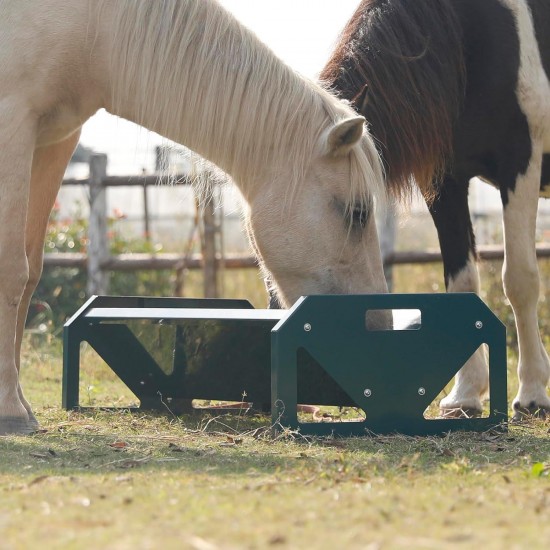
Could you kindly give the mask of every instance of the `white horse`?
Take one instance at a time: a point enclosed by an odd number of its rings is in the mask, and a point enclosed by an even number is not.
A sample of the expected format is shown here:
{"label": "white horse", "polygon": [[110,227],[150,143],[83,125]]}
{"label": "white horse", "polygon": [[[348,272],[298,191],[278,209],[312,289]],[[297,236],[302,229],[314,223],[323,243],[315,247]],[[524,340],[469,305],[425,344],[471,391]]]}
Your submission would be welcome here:
{"label": "white horse", "polygon": [[38,425],[19,383],[20,347],[29,301],[41,274],[43,242],[47,220],[68,161],[77,142],[82,124],[101,107],[192,148],[231,175],[246,201],[246,218],[251,240],[266,269],[273,275],[279,300],[286,306],[303,294],[386,292],[372,210],[372,197],[383,185],[382,169],[376,149],[364,128],[364,119],[325,90],[295,73],[213,0],[2,0],[0,4],[0,129],[0,249],[0,434],[29,433]]}

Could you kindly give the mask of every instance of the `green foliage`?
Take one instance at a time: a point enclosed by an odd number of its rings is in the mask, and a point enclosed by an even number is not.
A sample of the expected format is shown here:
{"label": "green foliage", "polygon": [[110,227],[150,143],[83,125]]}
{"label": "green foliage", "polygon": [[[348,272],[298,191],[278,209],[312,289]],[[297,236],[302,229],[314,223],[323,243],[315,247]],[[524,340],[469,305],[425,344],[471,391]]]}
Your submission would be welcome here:
{"label": "green foliage", "polygon": [[[33,301],[47,303],[53,312],[52,319],[54,329],[59,330],[63,324],[82,304],[86,299],[86,288],[87,276],[86,271],[78,268],[64,268],[56,267],[45,269],[40,282],[34,294]],[[53,209],[45,238],[45,253],[59,252],[86,253],[88,244],[88,221],[78,209],[72,219],[60,219],[57,209]],[[168,271],[143,271],[139,272],[117,272],[110,275],[110,295],[170,295],[173,291],[172,273]],[[143,238],[128,238],[116,229],[116,218],[108,218],[110,249],[112,255],[131,252],[142,253],[158,252],[163,248]],[[35,324],[33,320],[34,309],[31,308],[28,323]]]}
{"label": "green foliage", "polygon": [[531,470],[530,472],[532,477],[539,478],[539,477],[548,476],[550,473],[550,467],[545,465],[546,464],[539,462],[537,462],[532,465]]}
{"label": "green foliage", "polygon": [[[78,268],[65,268],[56,267],[45,269],[39,284],[33,296],[33,301],[46,303],[52,308],[53,314],[51,319],[54,329],[61,328],[66,319],[75,312],[86,299],[86,272]],[[58,214],[58,209],[53,209],[46,235],[44,249],[46,253],[58,252],[86,253],[88,241],[87,236],[88,222],[81,216],[77,215],[74,220],[60,220]],[[31,307],[27,324],[34,324],[33,313],[33,308]]]}

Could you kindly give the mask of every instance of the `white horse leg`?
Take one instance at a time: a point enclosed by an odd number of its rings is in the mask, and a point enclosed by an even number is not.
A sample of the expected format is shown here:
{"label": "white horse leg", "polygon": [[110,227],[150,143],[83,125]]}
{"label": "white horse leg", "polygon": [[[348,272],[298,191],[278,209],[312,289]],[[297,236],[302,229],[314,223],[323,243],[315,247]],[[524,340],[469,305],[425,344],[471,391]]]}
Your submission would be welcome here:
{"label": "white horse leg", "polygon": [[35,125],[32,119],[24,115],[13,104],[0,110],[0,126],[3,130],[0,134],[0,261],[0,435],[15,433],[28,433],[34,430],[34,425],[29,422],[29,415],[20,398],[19,389],[18,370],[15,359],[15,349],[17,314],[19,305],[28,277],[28,266],[25,251],[25,231],[32,159],[35,137]]}
{"label": "white horse leg", "polygon": [[[32,167],[31,182],[25,238],[25,244],[29,270],[29,278],[20,303],[17,316],[17,326],[15,352],[16,364],[19,371],[20,364],[20,352],[25,323],[32,295],[40,279],[43,265],[43,248],[48,219],[60,186],[64,172],[80,136],[79,130],[64,141],[49,146],[36,149],[34,154]],[[18,391],[20,399],[29,415],[29,424],[36,429],[38,424],[30,406],[24,396],[19,383]]]}
{"label": "white horse leg", "polygon": [[[436,197],[427,201],[429,209],[437,229],[443,259],[446,288],[448,292],[474,292],[479,295],[479,275],[476,260],[477,256],[474,231],[472,226],[468,203],[469,179],[459,179],[449,174],[445,178]],[[447,417],[474,416],[482,413],[482,400],[488,388],[489,377],[487,364],[483,348],[479,348],[457,374],[452,391],[440,403],[441,414]]]}
{"label": "white horse leg", "polygon": [[[439,403],[442,416],[475,416],[482,413],[482,400],[486,395],[489,384],[489,372],[484,350],[482,346],[473,354],[456,375],[454,385],[450,393]],[[467,264],[456,276],[449,279],[447,287],[447,292],[473,292],[479,295],[479,273],[475,258],[470,258]]]}
{"label": "white horse leg", "polygon": [[506,258],[503,268],[503,280],[505,292],[512,306],[516,322],[519,350],[518,376],[519,380],[519,390],[513,404],[516,419],[525,413],[537,413],[546,414],[550,412],[550,400],[547,394],[546,388],[550,375],[550,362],[541,340],[538,324],[537,305],[539,297],[540,285],[535,246],[536,221],[541,172],[541,157],[540,148],[533,147],[537,152],[533,157],[526,174],[519,176],[516,183],[516,191],[509,193],[509,203],[505,206],[503,221]]}

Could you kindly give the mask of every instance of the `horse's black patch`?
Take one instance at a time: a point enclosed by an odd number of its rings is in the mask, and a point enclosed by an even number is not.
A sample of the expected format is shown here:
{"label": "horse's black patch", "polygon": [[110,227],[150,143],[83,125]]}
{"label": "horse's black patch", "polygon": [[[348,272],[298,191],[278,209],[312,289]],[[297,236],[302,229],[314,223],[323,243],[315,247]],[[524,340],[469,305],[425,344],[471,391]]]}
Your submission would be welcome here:
{"label": "horse's black patch", "polygon": [[444,180],[434,200],[430,202],[429,209],[434,221],[437,230],[443,259],[445,283],[448,287],[451,278],[456,277],[466,266],[471,256],[475,256],[475,238],[468,207],[468,181],[456,181],[452,176],[448,175]]}
{"label": "horse's black patch", "polygon": [[490,182],[500,190],[503,206],[507,205],[509,192],[515,190],[517,178],[527,170],[532,153],[528,122],[518,103],[516,92],[520,63],[520,45],[514,15],[497,0],[461,0],[455,4],[463,30],[463,46],[465,54],[466,89],[462,113],[455,125],[453,140],[454,150],[447,175],[436,198],[429,208],[438,232],[443,258],[446,284],[463,269],[471,258],[476,256],[475,240],[467,200],[469,182],[472,177],[478,176]]}
{"label": "horse's black patch", "polygon": [[528,122],[518,103],[516,92],[520,62],[520,47],[518,33],[513,13],[497,0],[462,0],[456,4],[463,27],[467,85],[463,112],[456,126],[453,172],[459,180],[467,180],[477,175],[490,181],[500,188],[503,204],[507,204],[509,191],[514,190],[518,175],[526,172],[532,153]]}

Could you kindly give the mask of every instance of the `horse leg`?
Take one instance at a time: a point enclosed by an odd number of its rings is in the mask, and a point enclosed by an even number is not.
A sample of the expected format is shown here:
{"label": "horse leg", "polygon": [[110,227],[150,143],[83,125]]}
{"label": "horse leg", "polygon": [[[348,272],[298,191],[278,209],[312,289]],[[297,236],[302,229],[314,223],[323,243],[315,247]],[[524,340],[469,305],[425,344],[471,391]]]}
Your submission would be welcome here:
{"label": "horse leg", "polygon": [[519,356],[518,367],[519,391],[513,403],[514,418],[519,419],[524,414],[539,414],[543,416],[550,413],[550,401],[546,389],[550,375],[550,361],[541,339],[538,324],[537,307],[540,289],[540,284],[535,244],[536,222],[542,165],[542,148],[534,145],[532,158],[526,173],[518,176],[514,191],[508,191],[508,200],[504,207],[503,221],[505,249],[505,261],[503,267],[503,275],[504,291],[512,306],[515,318],[518,338]]}
{"label": "horse leg", "polygon": [[[446,176],[435,199],[427,203],[437,230],[443,259],[446,288],[448,292],[472,292],[479,293],[479,279],[475,239],[468,204],[468,179],[461,179]],[[456,375],[454,385],[450,393],[440,403],[441,415],[448,416],[479,415],[482,411],[482,400],[488,390],[488,368],[483,348],[479,348],[470,358]]]}
{"label": "horse leg", "polygon": [[[42,273],[44,240],[50,213],[57,195],[64,172],[79,139],[79,130],[63,141],[49,146],[38,148],[34,151],[31,176],[31,182],[25,238],[25,244],[29,270],[29,277],[22,296],[17,315],[17,325],[15,351],[15,358],[18,371],[20,366],[20,352],[25,323],[32,295],[40,279]],[[19,383],[18,389],[20,399],[29,416],[29,425],[36,429],[38,424],[30,406],[24,396]]]}
{"label": "horse leg", "polygon": [[0,109],[0,164],[2,168],[0,175],[0,221],[1,225],[0,236],[0,435],[16,433],[28,433],[34,430],[34,423],[29,421],[29,415],[21,400],[19,392],[18,368],[15,359],[15,344],[18,307],[28,278],[28,266],[25,251],[25,232],[32,160],[35,138],[35,122],[30,115],[23,114],[18,105],[7,105]]}

